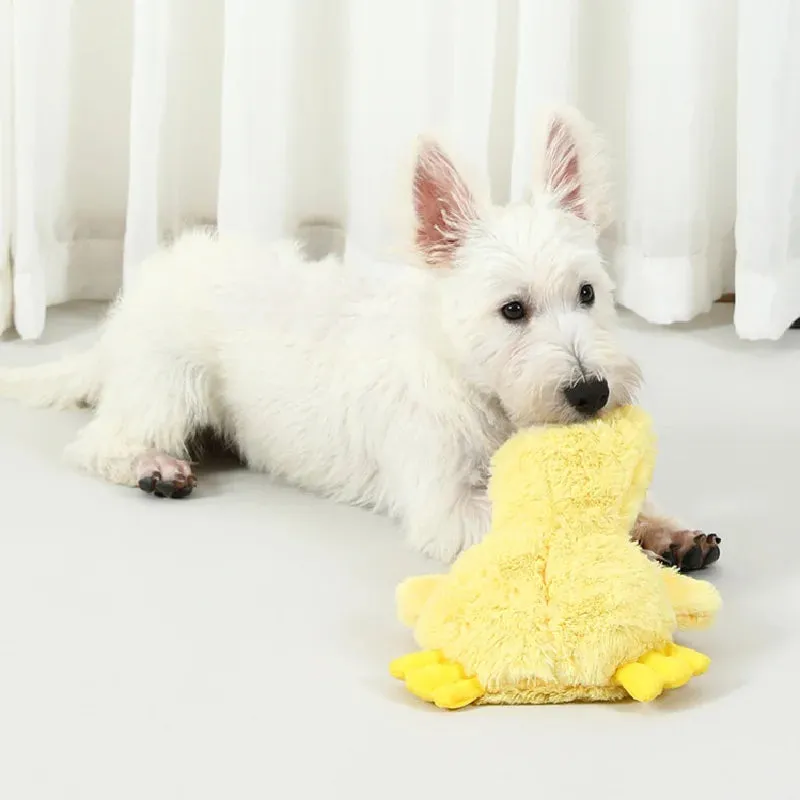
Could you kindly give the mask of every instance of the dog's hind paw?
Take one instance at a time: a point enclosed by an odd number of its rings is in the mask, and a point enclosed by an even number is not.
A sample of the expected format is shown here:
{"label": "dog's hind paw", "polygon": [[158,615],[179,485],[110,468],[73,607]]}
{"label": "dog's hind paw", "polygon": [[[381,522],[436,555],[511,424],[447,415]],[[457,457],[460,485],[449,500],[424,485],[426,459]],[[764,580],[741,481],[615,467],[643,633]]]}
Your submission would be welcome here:
{"label": "dog's hind paw", "polygon": [[163,453],[151,451],[141,456],[137,461],[136,465],[138,486],[142,491],[160,498],[169,498],[178,499],[186,497],[190,494],[197,484],[196,478],[188,461],[177,459]]}

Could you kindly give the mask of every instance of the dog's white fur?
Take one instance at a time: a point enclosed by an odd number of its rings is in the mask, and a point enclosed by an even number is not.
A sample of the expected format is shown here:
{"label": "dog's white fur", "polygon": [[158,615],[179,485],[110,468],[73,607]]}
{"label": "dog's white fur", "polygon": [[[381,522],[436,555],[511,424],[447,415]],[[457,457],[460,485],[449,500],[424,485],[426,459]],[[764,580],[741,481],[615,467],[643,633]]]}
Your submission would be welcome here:
{"label": "dog's white fur", "polygon": [[[232,442],[250,467],[283,476],[295,484],[345,502],[370,506],[402,519],[411,545],[445,561],[482,537],[490,522],[485,480],[491,454],[517,427],[578,419],[562,390],[584,375],[607,379],[611,405],[631,401],[639,382],[639,371],[617,344],[612,286],[598,251],[597,235],[609,216],[604,164],[595,134],[575,111],[549,114],[545,124],[532,202],[495,208],[471,189],[436,142],[421,141],[414,174],[417,246],[426,266],[364,268],[330,258],[309,264],[292,241],[266,246],[194,232],[147,260],[110,315],[98,345],[88,353],[57,364],[0,373],[0,394],[43,405],[67,406],[85,402],[95,406],[95,416],[67,451],[73,462],[114,482],[136,485],[141,456],[155,452],[186,459],[189,436],[210,427]],[[530,318],[511,324],[499,311],[510,300],[522,301]],[[584,283],[594,287],[594,305],[582,306],[578,296]]]}

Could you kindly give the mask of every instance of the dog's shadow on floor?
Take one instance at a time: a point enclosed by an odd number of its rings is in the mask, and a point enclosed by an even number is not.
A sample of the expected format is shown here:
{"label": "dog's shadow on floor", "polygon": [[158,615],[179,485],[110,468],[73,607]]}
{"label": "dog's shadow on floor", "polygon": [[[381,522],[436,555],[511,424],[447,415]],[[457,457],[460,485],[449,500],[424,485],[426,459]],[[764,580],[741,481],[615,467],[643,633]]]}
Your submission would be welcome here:
{"label": "dog's shadow on floor", "polygon": [[238,476],[249,474],[245,464],[234,447],[210,430],[202,430],[189,444],[190,457],[194,465],[193,469],[201,488],[197,496],[214,496],[224,493],[225,489],[235,482]]}

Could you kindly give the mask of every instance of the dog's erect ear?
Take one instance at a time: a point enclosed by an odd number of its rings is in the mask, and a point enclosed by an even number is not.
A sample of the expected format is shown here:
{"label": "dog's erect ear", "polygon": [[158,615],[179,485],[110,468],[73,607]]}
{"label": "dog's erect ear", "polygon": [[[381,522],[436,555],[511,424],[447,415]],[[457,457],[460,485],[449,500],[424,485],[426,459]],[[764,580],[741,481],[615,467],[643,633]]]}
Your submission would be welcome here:
{"label": "dog's erect ear", "polygon": [[612,216],[609,187],[607,182],[608,166],[601,139],[587,120],[575,109],[565,108],[545,115],[540,131],[536,163],[538,168],[533,187],[534,202],[550,203],[575,216],[589,221],[600,230],[610,222]]}
{"label": "dog's erect ear", "polygon": [[413,178],[413,200],[415,216],[415,242],[420,253],[428,264],[434,266],[450,266],[456,251],[479,218],[475,198],[451,160],[436,141],[429,139],[419,139]]}

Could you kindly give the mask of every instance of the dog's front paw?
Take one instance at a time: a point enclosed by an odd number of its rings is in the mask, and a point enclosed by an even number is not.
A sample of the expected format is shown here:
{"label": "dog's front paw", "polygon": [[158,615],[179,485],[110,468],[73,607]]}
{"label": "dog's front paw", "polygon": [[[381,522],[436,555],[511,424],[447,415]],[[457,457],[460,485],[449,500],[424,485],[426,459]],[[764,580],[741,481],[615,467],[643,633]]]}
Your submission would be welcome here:
{"label": "dog's front paw", "polygon": [[720,546],[721,538],[714,534],[707,534],[694,530],[672,531],[668,548],[659,553],[661,559],[669,566],[676,566],[683,572],[698,570],[709,566],[717,561],[720,557]]}
{"label": "dog's front paw", "polygon": [[453,563],[461,553],[481,540],[483,531],[481,526],[466,526],[462,527],[452,527],[441,530],[412,530],[407,537],[408,544],[428,557],[441,563],[448,564]]}
{"label": "dog's front paw", "polygon": [[423,523],[410,526],[407,530],[407,541],[415,549],[433,559],[447,564],[451,563],[464,551],[481,541],[490,527],[491,515],[491,507],[484,494],[478,492],[478,496],[471,496],[457,508],[457,512],[425,519]]}
{"label": "dog's front paw", "polygon": [[677,530],[664,526],[648,523],[637,525],[637,538],[642,548],[664,564],[677,567],[683,572],[687,572],[702,569],[716,562],[720,557],[720,537],[714,534],[708,534],[695,530]]}
{"label": "dog's front paw", "polygon": [[187,497],[197,485],[197,481],[192,471],[191,465],[188,461],[177,459],[163,453],[153,451],[143,454],[137,461],[136,465],[138,486],[143,491],[161,498],[167,497],[177,499]]}

